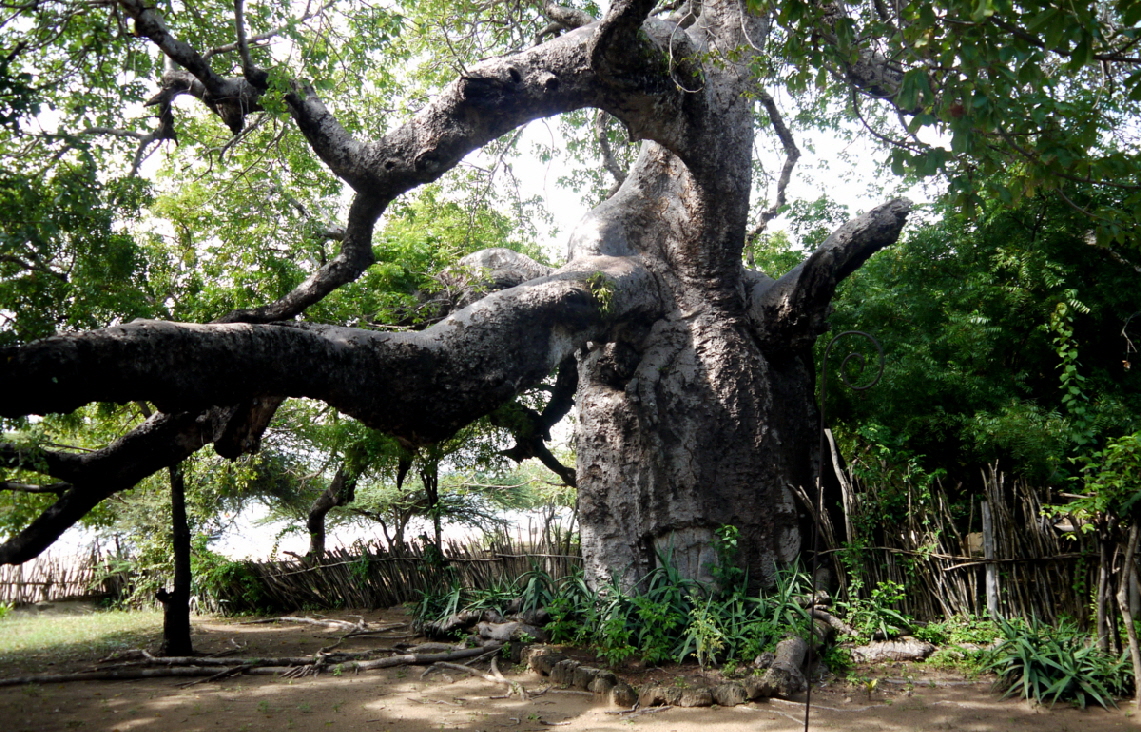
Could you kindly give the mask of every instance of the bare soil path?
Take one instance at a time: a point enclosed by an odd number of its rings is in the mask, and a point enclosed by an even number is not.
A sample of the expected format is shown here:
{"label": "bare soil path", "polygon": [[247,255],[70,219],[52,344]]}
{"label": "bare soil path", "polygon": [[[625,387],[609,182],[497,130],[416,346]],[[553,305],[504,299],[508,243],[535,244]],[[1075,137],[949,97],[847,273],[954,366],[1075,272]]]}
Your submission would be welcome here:
{"label": "bare soil path", "polygon": [[[125,682],[84,682],[0,688],[0,729],[4,732],[56,732],[64,730],[115,732],[346,730],[425,732],[442,730],[534,732],[557,729],[573,732],[617,732],[638,729],[653,732],[756,730],[788,732],[803,729],[804,706],[801,702],[776,700],[730,708],[678,709],[624,716],[588,694],[554,689],[527,699],[500,698],[506,687],[482,679],[436,671],[424,677],[422,667],[401,667],[356,675],[327,675],[292,680],[265,676],[245,676],[186,686],[187,679],[153,679]],[[870,697],[864,689],[838,681],[814,692],[811,729],[855,732],[951,730],[973,732],[1096,732],[1137,728],[1139,720],[1126,710],[1074,709],[1060,704],[1052,710],[1035,709],[1018,700],[999,700],[987,681],[969,683],[919,666],[862,669],[862,673],[882,679]],[[281,656],[313,653],[337,636],[310,625],[242,625],[238,621],[212,619],[195,621],[195,646],[205,654],[243,645],[242,656]],[[368,636],[346,640],[345,649],[364,650],[392,644],[393,639]],[[503,671],[533,692],[547,687],[545,681],[532,673]],[[398,610],[363,613],[370,624],[400,619]],[[0,668],[0,676],[14,675],[14,668]],[[910,684],[889,682],[908,675]],[[654,677],[674,673],[668,669],[653,672]],[[346,613],[336,616],[354,620],[360,615]]]}

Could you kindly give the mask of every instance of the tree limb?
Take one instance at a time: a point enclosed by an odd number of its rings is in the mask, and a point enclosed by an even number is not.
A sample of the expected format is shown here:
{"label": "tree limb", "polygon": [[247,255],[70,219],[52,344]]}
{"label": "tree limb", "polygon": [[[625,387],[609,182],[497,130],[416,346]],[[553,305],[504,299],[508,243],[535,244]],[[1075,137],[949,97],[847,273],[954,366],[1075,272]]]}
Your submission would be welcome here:
{"label": "tree limb", "polygon": [[785,153],[785,159],[777,183],[773,204],[761,212],[759,222],[750,232],[747,237],[749,264],[753,266],[753,252],[751,246],[766,229],[769,222],[778,216],[786,202],[787,188],[800,153],[790,130],[785,123],[784,119],[772,96],[762,89],[758,89],[757,94],[768,115]]}
{"label": "tree limb", "polygon": [[[70,410],[93,401],[149,401],[165,412],[199,410],[221,404],[230,406],[251,398],[305,396],[319,399],[375,428],[421,445],[439,441],[522,391],[538,383],[585,342],[600,335],[613,319],[657,312],[660,307],[646,270],[630,258],[595,257],[577,260],[551,276],[493,294],[423,332],[387,333],[350,328],[296,324],[262,325],[187,325],[147,321],[84,333],[56,336],[18,348],[0,349],[0,381],[21,386],[0,392],[0,414],[8,416]],[[603,271],[614,288],[605,312],[585,281]],[[424,395],[436,396],[426,410]]]}
{"label": "tree limb", "polygon": [[874,253],[896,241],[906,220],[911,204],[905,199],[896,199],[842,225],[806,260],[775,282],[767,278],[757,281],[753,289],[750,315],[764,349],[792,349],[812,342],[815,337],[828,328],[825,320],[836,285],[859,267]]}
{"label": "tree limb", "polygon": [[627,173],[618,163],[612,150],[607,132],[608,124],[612,117],[604,111],[599,111],[595,119],[595,131],[601,154],[603,167],[614,177],[615,181],[607,193],[607,198],[612,197],[621,186],[626,177]]}
{"label": "tree limb", "polygon": [[64,453],[0,443],[0,466],[35,470],[70,483],[70,487],[61,493],[59,499],[23,530],[0,545],[0,564],[17,564],[38,555],[101,501],[119,491],[131,488],[142,478],[188,457],[201,447],[213,441],[229,415],[228,410],[214,409],[204,414],[186,413],[156,415],[104,449],[82,454]]}
{"label": "tree limb", "polygon": [[30,493],[44,493],[61,494],[72,487],[71,483],[59,482],[48,484],[29,484],[6,481],[0,481],[0,491],[8,491]]}
{"label": "tree limb", "polygon": [[244,77],[227,79],[220,76],[211,68],[209,62],[188,44],[172,35],[159,15],[140,0],[117,0],[119,6],[134,20],[136,33],[151,40],[165,55],[188,71],[203,87],[202,99],[220,116],[234,134],[238,134],[243,128],[245,115],[251,111],[261,110],[258,101],[267,76],[264,71],[257,70],[261,74],[259,83],[252,83]]}

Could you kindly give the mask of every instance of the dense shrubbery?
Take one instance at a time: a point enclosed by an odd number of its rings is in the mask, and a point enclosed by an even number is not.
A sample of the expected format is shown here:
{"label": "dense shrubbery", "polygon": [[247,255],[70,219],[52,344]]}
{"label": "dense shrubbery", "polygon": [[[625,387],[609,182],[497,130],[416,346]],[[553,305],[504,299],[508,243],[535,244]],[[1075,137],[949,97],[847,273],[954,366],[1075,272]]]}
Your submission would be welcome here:
{"label": "dense shrubbery", "polygon": [[1113,698],[1127,693],[1132,687],[1132,671],[1125,654],[1118,656],[1098,649],[1088,634],[1080,632],[1074,626],[1064,623],[1057,628],[1034,621],[999,619],[997,623],[1002,640],[990,653],[989,670],[999,674],[999,685],[1005,688],[1004,697],[1016,694],[1039,703],[1052,705],[1060,700],[1072,701],[1083,707],[1091,699],[1104,707],[1114,703]]}
{"label": "dense shrubbery", "polygon": [[503,610],[521,597],[523,612],[545,608],[550,619],[544,628],[554,642],[590,645],[613,664],[635,656],[651,664],[695,658],[703,664],[749,662],[762,651],[770,650],[785,634],[807,632],[808,616],[796,599],[809,595],[808,577],[794,568],[779,572],[777,586],[770,592],[751,596],[745,589],[748,578],[735,566],[735,529],[726,526],[718,532],[718,563],[710,569],[717,586],[711,588],[677,574],[668,555],[660,557],[660,565],[630,589],[614,583],[593,592],[580,573],[556,579],[537,569],[515,582],[488,590],[470,590],[455,586],[439,593],[426,593],[413,608],[417,623],[431,622],[463,610]]}

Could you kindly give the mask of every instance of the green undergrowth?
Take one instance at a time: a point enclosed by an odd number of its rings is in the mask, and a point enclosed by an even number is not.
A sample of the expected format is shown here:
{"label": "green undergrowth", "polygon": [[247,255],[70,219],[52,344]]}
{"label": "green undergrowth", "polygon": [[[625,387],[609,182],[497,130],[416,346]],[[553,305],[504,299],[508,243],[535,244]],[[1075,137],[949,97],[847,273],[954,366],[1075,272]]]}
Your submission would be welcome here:
{"label": "green undergrowth", "polygon": [[809,593],[807,574],[794,568],[780,571],[774,588],[758,593],[747,592],[748,579],[735,563],[737,535],[734,527],[721,527],[715,540],[718,562],[710,570],[714,581],[710,587],[679,575],[668,552],[659,558],[659,566],[630,587],[613,582],[595,591],[588,586],[581,572],[558,579],[536,569],[513,583],[505,583],[492,589],[476,591],[454,586],[437,593],[427,593],[412,607],[415,620],[421,624],[444,618],[459,611],[493,609],[503,612],[514,599],[522,598],[522,612],[545,608],[550,618],[544,628],[553,642],[590,646],[613,665],[635,657],[650,665],[695,659],[702,665],[747,663],[791,632],[807,634],[808,616],[796,599]]}
{"label": "green undergrowth", "polygon": [[[580,572],[557,579],[536,568],[516,581],[477,591],[454,585],[437,593],[425,593],[412,612],[421,626],[464,610],[547,611],[545,630],[552,642],[589,647],[614,666],[634,657],[649,665],[696,660],[702,667],[717,666],[731,674],[790,634],[808,636],[809,619],[801,604],[811,591],[807,573],[795,567],[779,571],[775,586],[759,593],[747,592],[748,578],[735,562],[736,532],[725,526],[716,535],[717,564],[709,568],[713,581],[704,585],[679,575],[667,553],[659,557],[659,566],[631,586],[614,583],[592,590]],[[973,677],[995,673],[1000,691],[1050,705],[1062,700],[1083,707],[1092,702],[1106,707],[1131,690],[1132,671],[1124,656],[1098,650],[1091,636],[1067,621],[1056,627],[1033,621],[957,616],[935,622],[919,623],[898,609],[905,587],[889,581],[867,588],[849,579],[848,590],[830,609],[853,628],[853,634],[822,650],[822,660],[839,676],[855,670],[848,647],[877,638],[894,638],[909,633],[938,647],[924,665]]]}
{"label": "green undergrowth", "polygon": [[1002,640],[991,652],[988,670],[999,675],[999,687],[1004,689],[1004,697],[1016,695],[1052,706],[1059,701],[1068,701],[1083,707],[1092,700],[1103,707],[1114,704],[1114,697],[1126,694],[1132,687],[1132,670],[1125,653],[1117,655],[1098,649],[1088,634],[1080,631],[1072,623],[1063,623],[1056,627],[1034,620],[1001,620],[997,621]]}

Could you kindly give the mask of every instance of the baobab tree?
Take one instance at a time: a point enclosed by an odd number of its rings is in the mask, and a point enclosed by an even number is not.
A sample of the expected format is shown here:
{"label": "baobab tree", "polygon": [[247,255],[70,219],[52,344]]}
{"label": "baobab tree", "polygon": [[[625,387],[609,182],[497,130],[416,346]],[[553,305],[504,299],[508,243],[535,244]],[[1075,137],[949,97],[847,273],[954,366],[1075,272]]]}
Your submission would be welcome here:
{"label": "baobab tree", "polygon": [[[812,345],[826,328],[829,304],[838,283],[901,234],[910,206],[894,199],[840,227],[798,267],[773,277],[745,266],[743,252],[749,234],[754,138],[759,114],[771,127],[788,154],[775,196],[759,219],[766,222],[779,211],[797,150],[772,98],[759,83],[763,43],[774,31],[774,11],[738,0],[673,3],[656,11],[657,0],[615,0],[600,17],[548,3],[541,8],[549,22],[534,45],[467,67],[400,125],[372,136],[350,131],[316,91],[321,85],[269,67],[265,47],[281,29],[249,33],[242,0],[234,2],[231,43],[206,49],[176,32],[177,6],[162,11],[136,0],[98,3],[136,37],[128,42],[159,49],[169,65],[149,103],[158,110],[158,126],[144,134],[90,127],[84,134],[125,136],[139,144],[136,166],[147,146],[175,136],[178,97],[198,99],[237,136],[262,111],[287,113],[315,156],[352,192],[344,222],[326,232],[341,248],[283,296],[259,307],[233,310],[206,324],[149,320],[51,337],[0,351],[0,416],[69,412],[91,402],[151,402],[161,411],[104,449],[82,454],[0,445],[3,464],[52,476],[58,501],[0,546],[0,562],[18,563],[36,555],[101,501],[210,444],[225,457],[253,451],[284,398],[314,398],[413,447],[441,441],[557,372],[555,393],[546,411],[523,411],[533,430],[521,452],[543,452],[540,437],[576,403],[576,470],[585,561],[591,578],[632,581],[668,550],[683,575],[700,576],[711,559],[713,530],[726,523],[739,527],[743,562],[760,582],[802,548],[793,488],[811,486],[816,446]],[[604,165],[621,179],[608,198],[590,212],[568,237],[566,264],[554,269],[499,248],[468,256],[463,307],[424,331],[394,332],[319,323],[304,317],[308,310],[369,270],[377,221],[398,197],[439,179],[470,153],[533,120],[583,109],[599,110],[617,120],[640,146],[633,166],[623,172],[603,144]],[[813,16],[821,43],[852,47],[834,69],[850,87],[911,114],[939,103],[961,118],[950,102],[916,92],[899,61],[874,44],[850,44],[850,25],[836,5]]]}

